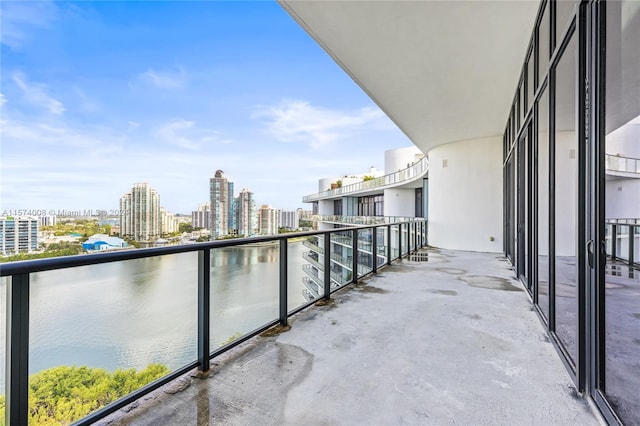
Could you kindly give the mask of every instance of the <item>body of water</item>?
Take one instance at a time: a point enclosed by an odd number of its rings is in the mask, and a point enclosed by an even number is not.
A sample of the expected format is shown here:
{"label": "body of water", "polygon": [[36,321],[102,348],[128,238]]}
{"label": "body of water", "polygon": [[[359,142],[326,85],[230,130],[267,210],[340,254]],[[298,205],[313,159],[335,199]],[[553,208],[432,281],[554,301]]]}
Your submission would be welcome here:
{"label": "body of water", "polygon": [[[197,252],[194,252],[36,273],[31,275],[29,374],[60,365],[83,365],[109,370],[132,368],[141,369],[152,363],[161,363],[173,370],[197,359]],[[211,250],[211,349],[218,347],[233,338],[253,330],[279,316],[279,246],[274,244],[227,248]],[[304,303],[301,280],[304,248],[301,242],[289,243],[288,264],[288,304],[290,310]],[[6,299],[6,277],[0,284],[0,336],[3,347],[0,362],[0,388],[4,394]]]}

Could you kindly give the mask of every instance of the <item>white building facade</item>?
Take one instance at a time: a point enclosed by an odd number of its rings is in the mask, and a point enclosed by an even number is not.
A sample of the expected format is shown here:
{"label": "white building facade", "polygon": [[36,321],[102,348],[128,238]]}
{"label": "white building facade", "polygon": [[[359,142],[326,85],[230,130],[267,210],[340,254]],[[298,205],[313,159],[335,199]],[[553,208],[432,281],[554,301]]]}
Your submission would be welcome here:
{"label": "white building facade", "polygon": [[121,197],[120,202],[120,235],[125,238],[130,238],[137,241],[152,241],[160,237],[161,231],[160,198],[159,193],[147,183],[136,183],[130,192]]}
{"label": "white building facade", "polygon": [[28,253],[38,250],[38,239],[39,221],[37,217],[21,216],[5,216],[0,218],[0,252],[3,255],[9,255],[23,252]]}

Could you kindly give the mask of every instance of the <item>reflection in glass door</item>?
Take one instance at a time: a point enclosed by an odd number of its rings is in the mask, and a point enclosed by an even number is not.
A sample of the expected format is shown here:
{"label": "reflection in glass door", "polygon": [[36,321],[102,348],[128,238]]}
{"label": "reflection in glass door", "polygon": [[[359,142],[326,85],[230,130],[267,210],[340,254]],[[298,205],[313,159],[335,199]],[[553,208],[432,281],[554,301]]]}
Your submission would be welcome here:
{"label": "reflection in glass door", "polygon": [[532,292],[530,245],[531,247],[531,214],[530,210],[531,206],[531,190],[530,186],[531,180],[531,124],[528,124],[519,141],[517,149],[518,167],[518,175],[517,179],[518,185],[518,233],[517,238],[518,246],[517,263],[518,274],[530,293]]}
{"label": "reflection in glass door", "polygon": [[553,234],[554,241],[553,276],[555,316],[555,332],[574,367],[577,361],[578,299],[578,248],[576,243],[578,235],[578,155],[577,108],[577,36],[573,32],[555,68],[555,99],[554,120],[555,128],[553,153],[554,157],[554,210],[552,214],[554,219]]}
{"label": "reflection in glass door", "polygon": [[599,156],[601,177],[599,181],[604,190],[599,202],[604,204],[598,227],[606,255],[602,260],[597,275],[597,294],[600,299],[604,298],[604,317],[599,318],[600,335],[605,340],[597,352],[605,358],[600,360],[599,388],[624,424],[640,424],[640,53],[640,2],[627,0],[606,2],[606,53],[605,108],[604,127],[600,132]]}

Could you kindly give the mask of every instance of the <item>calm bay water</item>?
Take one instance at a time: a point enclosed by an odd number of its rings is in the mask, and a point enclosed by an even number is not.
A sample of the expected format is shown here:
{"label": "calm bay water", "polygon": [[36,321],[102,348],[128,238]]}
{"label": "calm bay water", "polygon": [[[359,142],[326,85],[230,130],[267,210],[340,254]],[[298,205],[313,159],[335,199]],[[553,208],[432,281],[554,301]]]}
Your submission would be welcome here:
{"label": "calm bay water", "polygon": [[[197,252],[89,266],[31,274],[29,370],[31,374],[58,365],[84,365],[112,370],[119,368],[143,368],[152,363],[161,363],[173,370],[197,359]],[[250,331],[278,317],[279,251],[277,244],[212,250],[211,263],[211,305],[212,349],[221,345],[233,337]],[[304,303],[301,280],[304,248],[301,242],[289,243],[288,258],[289,310]],[[0,391],[4,393],[6,301],[6,281],[0,282],[0,335],[2,347],[0,363]]]}

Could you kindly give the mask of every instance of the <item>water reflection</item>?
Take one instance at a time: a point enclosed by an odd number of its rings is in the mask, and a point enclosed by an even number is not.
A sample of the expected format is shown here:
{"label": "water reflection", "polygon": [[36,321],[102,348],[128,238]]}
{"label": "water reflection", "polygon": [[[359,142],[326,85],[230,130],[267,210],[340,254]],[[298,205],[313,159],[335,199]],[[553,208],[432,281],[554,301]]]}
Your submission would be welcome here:
{"label": "water reflection", "polygon": [[[31,274],[29,357],[30,374],[59,365],[85,365],[113,370],[120,368],[142,369],[154,361],[175,369],[196,359],[197,309],[197,253],[194,252],[51,271]],[[278,245],[270,245],[212,250],[212,333],[216,344],[227,340],[238,332],[245,332],[260,325],[277,310],[278,292]],[[304,302],[297,282],[301,282],[302,243],[290,243],[289,248],[289,301],[296,306]],[[6,318],[5,302],[7,277],[0,280],[0,334],[3,349],[0,355],[0,393],[3,393],[5,356],[4,341]]]}

